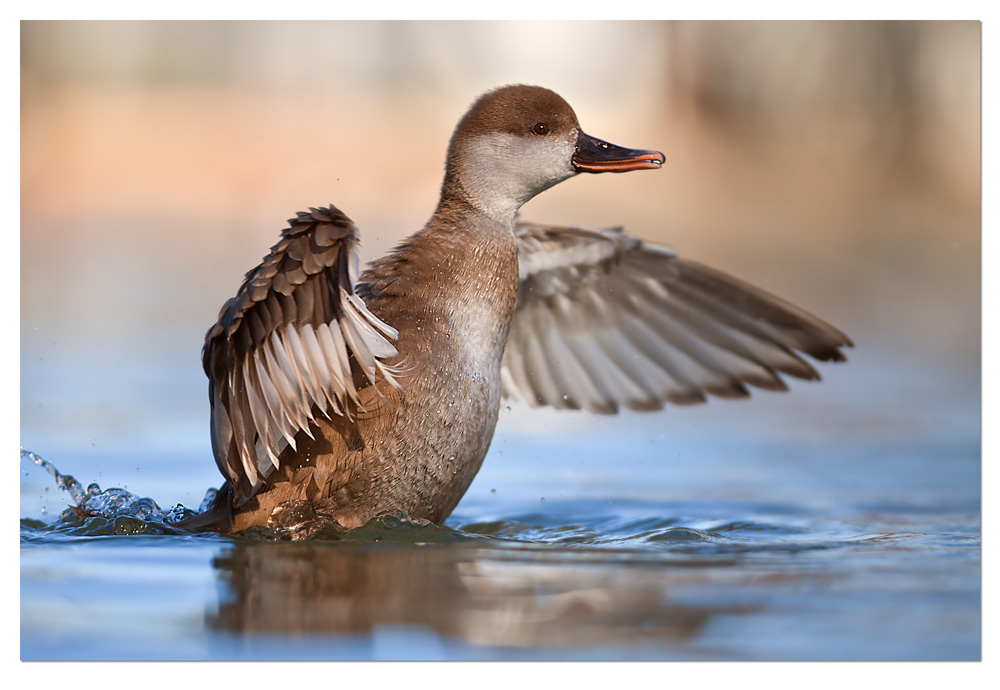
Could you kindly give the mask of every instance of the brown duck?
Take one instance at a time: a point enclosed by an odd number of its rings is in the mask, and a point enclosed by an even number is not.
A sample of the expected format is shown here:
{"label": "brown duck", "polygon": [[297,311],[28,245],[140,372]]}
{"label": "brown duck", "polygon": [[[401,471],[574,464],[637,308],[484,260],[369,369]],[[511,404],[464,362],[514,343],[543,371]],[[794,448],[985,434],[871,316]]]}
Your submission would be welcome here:
{"label": "brown duck", "polygon": [[515,222],[519,207],[540,192],[581,172],[618,172],[659,168],[665,158],[659,152],[621,148],[584,134],[571,107],[553,91],[520,84],[491,91],[475,102],[459,123],[450,143],[440,201],[428,224],[357,277],[358,229],[334,206],[297,213],[261,265],[251,271],[207,335],[202,361],[209,380],[212,451],[226,482],[212,510],[190,521],[190,526],[234,530],[265,524],[285,501],[302,501],[350,529],[389,509],[440,523],[451,513],[475,477],[491,441],[503,396],[558,408],[614,413],[621,407],[644,410],[705,401],[706,396],[747,397],[747,385],[786,391],[780,373],[807,380],[820,378],[800,353],[825,361],[843,361],[849,337],[810,314],[749,285],[617,231],[595,231]]}

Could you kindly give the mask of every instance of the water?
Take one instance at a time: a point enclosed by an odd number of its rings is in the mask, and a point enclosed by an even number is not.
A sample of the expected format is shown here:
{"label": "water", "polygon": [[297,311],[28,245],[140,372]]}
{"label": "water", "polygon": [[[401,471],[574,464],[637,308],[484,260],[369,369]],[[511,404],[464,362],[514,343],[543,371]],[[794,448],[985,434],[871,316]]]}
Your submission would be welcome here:
{"label": "water", "polygon": [[[848,366],[825,367],[823,384],[793,386],[792,394],[760,394],[752,401],[611,417],[505,408],[491,452],[470,491],[443,527],[389,515],[346,534],[323,532],[295,542],[292,534],[262,531],[240,537],[185,534],[170,526],[180,502],[196,509],[206,489],[218,483],[203,423],[192,421],[151,432],[145,447],[126,432],[118,442],[94,418],[86,425],[99,443],[83,451],[71,433],[24,415],[21,441],[81,482],[76,486],[21,458],[21,659],[832,659],[978,659],[980,655],[980,486],[978,372],[959,368],[930,370],[921,361],[857,351]],[[100,516],[80,518],[66,508],[82,501]]]}

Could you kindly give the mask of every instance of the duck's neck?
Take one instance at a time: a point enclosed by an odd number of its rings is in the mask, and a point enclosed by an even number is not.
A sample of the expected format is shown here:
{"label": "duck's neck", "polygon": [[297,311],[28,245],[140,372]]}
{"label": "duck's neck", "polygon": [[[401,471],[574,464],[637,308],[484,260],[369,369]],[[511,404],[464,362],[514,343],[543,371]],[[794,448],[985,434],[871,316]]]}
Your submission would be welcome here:
{"label": "duck's neck", "polygon": [[375,261],[361,279],[370,286],[367,291],[379,302],[394,301],[393,309],[403,309],[457,322],[475,311],[485,310],[498,323],[507,323],[512,318],[518,292],[518,266],[517,245],[513,232],[513,212],[502,222],[479,210],[461,193],[443,194],[437,210],[424,228],[402,242],[394,251]]}
{"label": "duck's neck", "polygon": [[513,225],[520,205],[508,202],[500,202],[496,200],[492,203],[472,195],[461,184],[450,185],[446,184],[435,212],[421,233],[445,229],[460,236],[467,236],[466,241],[476,241],[476,238],[489,237],[508,237],[513,239]]}
{"label": "duck's neck", "polygon": [[514,171],[498,170],[493,167],[469,165],[464,156],[453,156],[454,160],[449,160],[441,192],[441,197],[435,216],[451,217],[460,214],[479,220],[487,219],[504,228],[511,229],[518,210],[532,195],[522,188]]}

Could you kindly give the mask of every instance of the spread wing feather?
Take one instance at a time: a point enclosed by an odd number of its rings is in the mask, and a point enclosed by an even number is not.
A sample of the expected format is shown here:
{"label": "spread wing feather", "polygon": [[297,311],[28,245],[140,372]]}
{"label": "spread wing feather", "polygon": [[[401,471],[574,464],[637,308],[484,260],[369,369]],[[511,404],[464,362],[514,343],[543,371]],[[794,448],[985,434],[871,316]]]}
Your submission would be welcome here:
{"label": "spread wing feather", "polygon": [[395,377],[399,370],[381,361],[398,355],[392,343],[398,332],[374,316],[354,291],[357,275],[359,233],[353,223],[333,206],[297,213],[261,265],[248,273],[236,296],[223,305],[218,322],[208,331],[202,359],[209,382],[213,450],[219,466],[234,488],[234,504],[244,504],[279,463],[280,454],[287,446],[295,447],[299,431],[312,435],[310,424],[318,417],[349,416],[351,407],[360,405],[353,377],[357,371],[373,384],[379,375],[401,390]]}
{"label": "spread wing feather", "polygon": [[502,369],[505,395],[541,405],[611,414],[621,407],[641,410],[660,409],[664,402],[687,404],[705,401],[707,395],[735,398],[748,396],[747,385],[772,390],[788,390],[780,374],[806,379],[820,378],[802,354],[824,361],[845,361],[841,348],[853,346],[848,336],[809,313],[746,283],[615,230],[595,231],[518,222],[515,231],[519,246],[520,292]]}

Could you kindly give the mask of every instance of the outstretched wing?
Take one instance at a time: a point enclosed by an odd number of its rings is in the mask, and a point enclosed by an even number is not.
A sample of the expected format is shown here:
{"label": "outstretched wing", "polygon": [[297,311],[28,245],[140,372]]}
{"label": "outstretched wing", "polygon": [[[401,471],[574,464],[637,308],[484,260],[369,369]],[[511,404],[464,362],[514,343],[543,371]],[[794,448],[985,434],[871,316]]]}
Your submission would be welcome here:
{"label": "outstretched wing", "polygon": [[819,375],[799,353],[824,361],[845,361],[841,348],[853,345],[845,334],[814,316],[770,294],[710,268],[679,258],[671,251],[625,235],[620,230],[592,231],[519,222],[515,229],[519,247],[520,283],[518,303],[504,358],[502,374],[505,394],[538,405],[613,414],[621,407],[640,410],[660,409],[665,401],[680,404],[703,402],[707,394],[732,398],[749,396],[746,384],[772,390],[788,390],[779,373],[803,379],[819,379]]}
{"label": "outstretched wing", "polygon": [[248,273],[236,296],[223,305],[217,324],[207,332],[202,361],[209,380],[212,446],[217,463],[234,488],[234,505],[240,505],[252,496],[272,470],[279,466],[279,455],[289,445],[294,448],[298,431],[310,432],[309,425],[317,416],[350,415],[350,406],[359,402],[353,374],[360,373],[373,384],[379,374],[398,387],[393,375],[397,370],[379,361],[398,355],[390,340],[397,338],[397,331],[374,316],[354,291],[357,278],[359,233],[352,221],[333,206],[297,213],[261,265]]}

